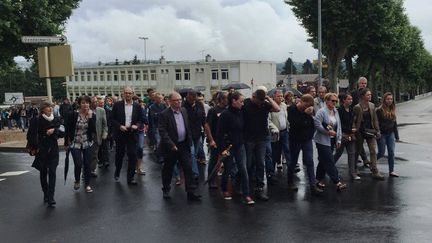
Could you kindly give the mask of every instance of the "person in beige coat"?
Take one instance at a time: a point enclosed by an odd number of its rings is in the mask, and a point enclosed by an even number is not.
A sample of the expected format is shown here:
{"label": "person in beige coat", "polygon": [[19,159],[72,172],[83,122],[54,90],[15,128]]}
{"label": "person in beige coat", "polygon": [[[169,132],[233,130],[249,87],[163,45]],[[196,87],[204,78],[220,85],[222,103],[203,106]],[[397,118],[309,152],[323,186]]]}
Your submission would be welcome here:
{"label": "person in beige coat", "polygon": [[360,102],[353,108],[354,116],[353,127],[356,131],[356,150],[355,161],[358,161],[359,152],[362,148],[365,139],[369,148],[370,156],[370,168],[372,172],[372,176],[374,179],[383,180],[384,178],[379,172],[377,166],[377,139],[381,138],[378,120],[375,110],[374,104],[370,102],[371,98],[371,92],[368,88],[364,88],[359,91],[360,98]]}

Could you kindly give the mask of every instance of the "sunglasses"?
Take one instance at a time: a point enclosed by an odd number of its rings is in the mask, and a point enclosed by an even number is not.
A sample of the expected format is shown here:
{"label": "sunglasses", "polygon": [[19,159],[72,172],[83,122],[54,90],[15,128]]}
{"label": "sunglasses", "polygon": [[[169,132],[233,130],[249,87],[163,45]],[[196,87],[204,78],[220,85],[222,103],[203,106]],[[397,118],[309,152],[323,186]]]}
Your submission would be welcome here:
{"label": "sunglasses", "polygon": [[336,100],[330,100],[331,102],[335,103],[339,102]]}

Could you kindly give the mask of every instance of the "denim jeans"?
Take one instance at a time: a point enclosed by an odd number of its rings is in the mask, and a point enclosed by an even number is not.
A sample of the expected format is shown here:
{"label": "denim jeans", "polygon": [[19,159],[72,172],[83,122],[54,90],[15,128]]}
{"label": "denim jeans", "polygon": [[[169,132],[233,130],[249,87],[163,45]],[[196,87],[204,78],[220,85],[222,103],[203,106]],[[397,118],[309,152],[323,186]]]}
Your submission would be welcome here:
{"label": "denim jeans", "polygon": [[201,137],[197,138],[192,140],[191,153],[192,159],[191,157],[192,163],[192,173],[194,177],[199,177],[199,169],[198,165],[197,156],[199,151],[199,147],[201,143]]}
{"label": "denim jeans", "polygon": [[283,151],[283,153],[288,164],[291,159],[289,145],[289,134],[287,130],[283,130],[279,132],[279,141],[273,142],[271,143],[272,151],[272,157],[273,163],[274,165],[279,164],[281,164],[281,155]]}
{"label": "denim jeans", "polygon": [[232,167],[235,163],[237,166],[239,179],[240,179],[242,191],[243,196],[250,196],[249,183],[249,179],[246,166],[246,154],[244,145],[241,146],[232,150],[230,156],[224,159],[224,171],[222,175],[221,182],[221,188],[223,192],[229,191],[227,187],[228,178],[230,175],[234,177],[231,172],[232,172]]}
{"label": "denim jeans", "polygon": [[138,132],[137,137],[138,135],[137,142],[138,140],[137,147],[137,159],[142,159],[143,157],[143,152],[145,139],[144,132]]}
{"label": "denim jeans", "polygon": [[[217,148],[210,148],[210,156],[208,166],[208,172],[207,170],[208,176],[210,176],[216,164],[218,159],[218,155]],[[210,179],[208,183],[210,184],[208,185],[213,185],[215,184],[215,180],[216,176],[214,175],[213,174],[213,178]]]}
{"label": "denim jeans", "polygon": [[334,159],[332,146],[329,146],[316,143],[316,147],[318,152],[318,161],[319,159],[318,165],[316,171],[316,179],[320,181],[324,179],[325,178],[325,174],[327,174],[333,182],[333,183],[337,184],[340,180],[338,173],[338,171],[335,165],[335,161]]}
{"label": "denim jeans", "polygon": [[312,139],[307,141],[303,142],[292,140],[289,142],[291,155],[291,160],[288,166],[287,175],[288,183],[293,185],[294,174],[294,170],[297,164],[300,152],[302,150],[302,155],[303,163],[306,167],[307,174],[308,176],[309,184],[311,188],[315,187],[315,181],[316,183],[315,176],[313,156],[313,148]]}
{"label": "denim jeans", "polygon": [[274,177],[275,175],[275,164],[272,157],[272,151],[271,140],[270,137],[266,143],[265,160],[265,164],[266,174],[267,178]]}
{"label": "denim jeans", "polygon": [[249,178],[256,177],[256,187],[260,188],[264,187],[265,157],[266,147],[268,140],[264,139],[259,141],[248,141],[245,143],[247,162],[247,167]]}
{"label": "denim jeans", "polygon": [[90,148],[83,149],[79,149],[71,148],[71,153],[74,163],[75,167],[74,172],[75,178],[75,182],[79,182],[80,180],[81,172],[83,167],[84,181],[85,186],[88,186],[90,182],[91,168],[90,170],[92,155],[92,151],[93,151],[92,147],[88,147]]}
{"label": "denim jeans", "polygon": [[388,159],[389,173],[393,172],[394,171],[394,167],[395,153],[394,155],[395,149],[395,139],[394,132],[393,132],[389,134],[382,134],[380,139],[378,141],[378,150],[377,159],[379,159],[383,157],[385,152],[385,148],[387,147]]}

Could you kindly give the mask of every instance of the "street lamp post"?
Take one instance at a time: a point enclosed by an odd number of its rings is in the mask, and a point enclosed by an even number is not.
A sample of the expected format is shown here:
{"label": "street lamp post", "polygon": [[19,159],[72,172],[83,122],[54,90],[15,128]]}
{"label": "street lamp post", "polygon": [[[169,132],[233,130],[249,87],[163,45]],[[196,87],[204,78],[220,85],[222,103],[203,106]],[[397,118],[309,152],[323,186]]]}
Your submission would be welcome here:
{"label": "street lamp post", "polygon": [[144,62],[147,63],[146,52],[146,41],[150,38],[146,37],[137,37],[140,39],[144,41]]}
{"label": "street lamp post", "polygon": [[289,80],[290,80],[289,84],[290,88],[292,84],[293,72],[293,53],[291,50],[289,53],[291,56],[291,63],[290,72],[290,76]]}
{"label": "street lamp post", "polygon": [[318,0],[318,56],[319,72],[318,83],[318,87],[322,85],[322,32],[321,13],[321,0]]}

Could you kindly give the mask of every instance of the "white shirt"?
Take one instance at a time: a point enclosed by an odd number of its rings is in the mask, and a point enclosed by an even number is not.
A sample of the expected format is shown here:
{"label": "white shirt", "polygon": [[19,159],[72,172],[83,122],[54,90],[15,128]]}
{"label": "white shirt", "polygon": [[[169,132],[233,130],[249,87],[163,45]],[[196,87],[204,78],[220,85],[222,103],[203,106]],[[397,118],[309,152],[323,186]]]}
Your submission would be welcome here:
{"label": "white shirt", "polygon": [[287,120],[285,114],[285,112],[281,111],[280,111],[276,114],[278,114],[279,123],[280,127],[280,131],[285,130],[287,127]]}
{"label": "white shirt", "polygon": [[125,125],[127,128],[131,127],[132,117],[133,103],[129,104],[125,101]]}

